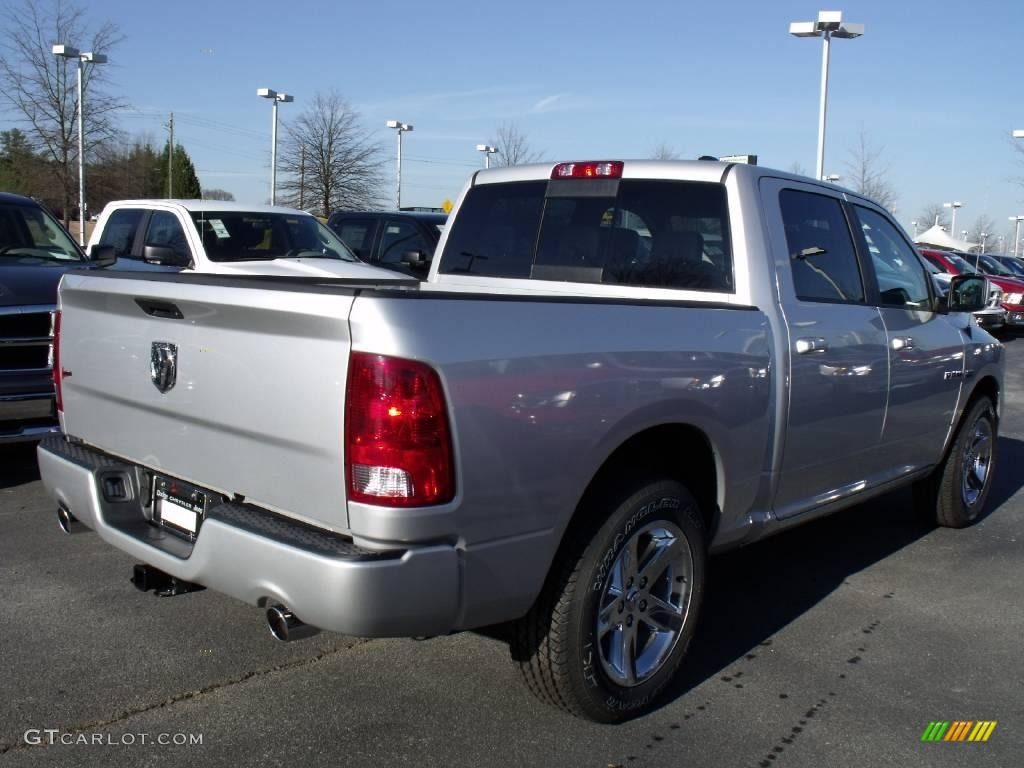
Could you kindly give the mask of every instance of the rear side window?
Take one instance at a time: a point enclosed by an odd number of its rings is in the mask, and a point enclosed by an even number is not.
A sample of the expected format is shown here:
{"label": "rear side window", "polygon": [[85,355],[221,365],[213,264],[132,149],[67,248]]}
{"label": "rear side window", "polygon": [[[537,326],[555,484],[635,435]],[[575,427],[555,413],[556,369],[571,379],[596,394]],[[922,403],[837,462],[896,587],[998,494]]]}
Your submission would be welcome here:
{"label": "rear side window", "polygon": [[529,278],[536,238],[544,202],[546,180],[504,184],[481,185],[470,190],[453,223],[441,265],[442,273]]}
{"label": "rear side window", "polygon": [[826,302],[863,303],[865,296],[861,275],[850,231],[839,200],[823,195],[793,190],[783,190],[780,194],[780,205],[786,233],[787,247],[796,296],[802,301]]}
{"label": "rear side window", "polygon": [[478,187],[472,190],[455,220],[440,270],[444,272],[638,286],[717,291],[733,291],[733,272],[728,230],[726,191],[722,185],[714,183],[627,179],[611,186],[562,186],[560,182],[531,182]]}
{"label": "rear side window", "polygon": [[112,245],[117,258],[133,258],[132,248],[136,232],[144,212],[142,209],[120,209],[115,211],[108,217],[99,241],[99,245]]}

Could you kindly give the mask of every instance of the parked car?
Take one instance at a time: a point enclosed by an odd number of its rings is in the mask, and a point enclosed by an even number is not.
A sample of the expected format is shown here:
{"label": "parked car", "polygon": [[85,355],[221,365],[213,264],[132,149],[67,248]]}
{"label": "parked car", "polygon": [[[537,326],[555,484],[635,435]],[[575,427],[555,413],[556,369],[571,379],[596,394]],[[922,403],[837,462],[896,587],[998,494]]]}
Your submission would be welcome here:
{"label": "parked car", "polygon": [[909,239],[883,208],[848,190],[761,167],[717,162],[610,161],[519,166],[473,174],[447,226],[427,280],[401,285],[279,281],[211,275],[198,282],[175,275],[68,275],[61,287],[58,381],[66,439],[49,437],[38,450],[42,480],[66,529],[84,526],[136,559],[135,585],[173,595],[197,583],[262,607],[273,635],[293,640],[317,628],[368,636],[430,636],[510,621],[513,656],[536,695],[578,716],[613,722],[646,711],[675,676],[693,636],[706,587],[705,558],[904,486],[914,486],[918,505],[942,526],[963,527],[979,519],[992,486],[1004,375],[1004,347],[964,314],[984,307],[986,281],[976,274],[951,278],[947,301],[939,301]]}
{"label": "parked car", "polygon": [[233,274],[332,277],[371,280],[396,278],[393,272],[377,269],[361,262],[332,231],[308,213],[280,206],[264,206],[222,201],[162,200],[128,200],[107,203],[90,238],[89,249],[108,248],[118,260],[117,269]]}
{"label": "parked car", "polygon": [[987,254],[996,260],[1015,277],[1024,278],[1024,262],[1021,258],[1010,255]]}
{"label": "parked car", "polygon": [[[1024,280],[1000,275],[988,275],[988,280],[1003,292],[1002,305],[1007,311],[1007,327],[1014,330],[1024,328]],[[941,270],[955,275],[970,274],[977,272],[983,275],[982,264],[977,271],[972,256],[927,248],[919,250],[923,257]]]}
{"label": "parked car", "polygon": [[[987,306],[972,313],[976,323],[981,327],[993,334],[997,334],[1005,328],[1008,312],[1002,305],[1002,291],[996,286],[989,282],[987,290],[988,298]],[[921,261],[927,271],[931,274],[933,283],[939,296],[946,298],[953,275],[947,272],[943,272],[931,262],[922,256]]]}
{"label": "parked car", "polygon": [[67,270],[100,266],[95,262],[90,262],[60,223],[40,204],[28,197],[0,192],[0,444],[34,440],[59,431],[54,401],[54,389],[52,368],[54,323],[58,283]]}
{"label": "parked car", "polygon": [[426,276],[448,214],[410,211],[366,212],[337,211],[330,215],[328,224],[346,244],[363,260],[373,265],[383,267],[421,278]]}

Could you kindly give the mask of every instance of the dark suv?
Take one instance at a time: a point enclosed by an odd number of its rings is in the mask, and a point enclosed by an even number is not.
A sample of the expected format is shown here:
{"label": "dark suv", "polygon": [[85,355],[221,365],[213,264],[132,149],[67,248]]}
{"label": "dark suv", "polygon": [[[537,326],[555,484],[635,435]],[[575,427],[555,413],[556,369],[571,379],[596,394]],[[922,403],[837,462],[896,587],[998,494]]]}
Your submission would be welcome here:
{"label": "dark suv", "polygon": [[59,431],[54,404],[53,365],[53,329],[59,281],[67,270],[110,264],[113,260],[113,255],[104,253],[102,258],[90,262],[60,223],[42,206],[31,198],[0,192],[0,444],[38,439],[52,432]]}
{"label": "dark suv", "polygon": [[328,218],[328,226],[364,261],[375,266],[389,268],[421,278],[425,276],[447,218],[445,213],[401,211],[397,212],[357,212],[337,211]]}

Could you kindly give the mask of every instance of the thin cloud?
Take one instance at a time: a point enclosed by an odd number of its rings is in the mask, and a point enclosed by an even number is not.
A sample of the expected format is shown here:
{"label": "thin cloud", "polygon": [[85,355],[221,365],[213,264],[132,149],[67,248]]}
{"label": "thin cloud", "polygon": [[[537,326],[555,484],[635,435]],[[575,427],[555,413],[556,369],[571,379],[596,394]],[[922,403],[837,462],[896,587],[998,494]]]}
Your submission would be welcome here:
{"label": "thin cloud", "polygon": [[563,94],[555,94],[541,99],[534,104],[529,111],[532,113],[539,113],[551,111],[557,109],[556,104],[563,96]]}

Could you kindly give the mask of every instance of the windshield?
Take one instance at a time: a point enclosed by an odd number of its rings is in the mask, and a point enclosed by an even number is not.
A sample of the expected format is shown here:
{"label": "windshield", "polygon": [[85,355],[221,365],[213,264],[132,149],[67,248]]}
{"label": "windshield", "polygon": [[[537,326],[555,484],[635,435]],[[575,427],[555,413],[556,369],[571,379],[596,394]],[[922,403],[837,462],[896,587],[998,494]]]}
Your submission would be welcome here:
{"label": "windshield", "polygon": [[359,261],[347,246],[329,229],[312,216],[300,213],[229,211],[197,211],[190,214],[201,236],[207,256],[214,262],[269,260],[284,258],[325,258],[353,262]]}
{"label": "windshield", "polygon": [[29,205],[0,205],[0,264],[37,264],[41,262],[78,262],[84,260],[84,256],[59,223],[40,207]]}
{"label": "windshield", "polygon": [[979,258],[981,269],[988,274],[1000,276],[1011,276],[1014,274],[996,259],[988,255],[981,255]]}
{"label": "windshield", "polygon": [[952,254],[947,253],[946,256],[947,260],[962,273],[970,274],[976,271],[973,263],[967,261],[962,257]]}
{"label": "windshield", "polygon": [[1006,256],[999,259],[1000,263],[1002,264],[1011,272],[1016,276],[1024,276],[1024,265],[1014,257]]}

